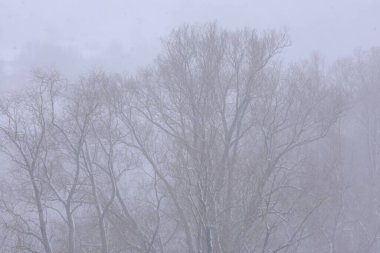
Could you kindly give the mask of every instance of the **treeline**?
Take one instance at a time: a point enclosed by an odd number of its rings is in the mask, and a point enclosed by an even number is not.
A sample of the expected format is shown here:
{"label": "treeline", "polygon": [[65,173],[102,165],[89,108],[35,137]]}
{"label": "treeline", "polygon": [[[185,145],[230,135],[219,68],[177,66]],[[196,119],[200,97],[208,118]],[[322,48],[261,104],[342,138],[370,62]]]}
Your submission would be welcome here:
{"label": "treeline", "polygon": [[98,71],[78,77],[77,81],[69,81],[55,72],[34,71],[33,84],[24,91],[2,97],[0,105],[0,147],[2,163],[0,175],[0,252],[89,253],[145,252],[160,253],[168,252],[211,253],[259,252],[264,253],[298,252],[321,253],[378,252],[380,248],[379,163],[380,135],[380,50],[373,49],[339,61],[327,68],[317,55],[296,64],[284,64],[280,53],[290,45],[287,34],[276,31],[259,32],[249,29],[230,31],[212,25],[184,26],[173,31],[163,43],[162,51],[155,62],[132,76],[126,76]]}

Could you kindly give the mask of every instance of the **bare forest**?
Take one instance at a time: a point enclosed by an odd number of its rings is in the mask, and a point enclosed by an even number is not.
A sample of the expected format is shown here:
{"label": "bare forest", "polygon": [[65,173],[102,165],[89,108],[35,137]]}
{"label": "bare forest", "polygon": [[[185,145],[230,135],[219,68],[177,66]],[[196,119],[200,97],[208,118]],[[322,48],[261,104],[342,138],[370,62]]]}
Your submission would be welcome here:
{"label": "bare forest", "polygon": [[153,62],[129,74],[97,69],[69,78],[54,69],[33,69],[27,88],[0,95],[0,253],[175,253],[372,253],[380,251],[380,48],[367,48],[325,65],[322,56],[317,54],[292,62],[286,60],[282,53],[292,46],[291,36],[282,29],[260,31],[250,28],[226,29],[214,22],[201,25],[181,25],[162,39],[160,52]]}

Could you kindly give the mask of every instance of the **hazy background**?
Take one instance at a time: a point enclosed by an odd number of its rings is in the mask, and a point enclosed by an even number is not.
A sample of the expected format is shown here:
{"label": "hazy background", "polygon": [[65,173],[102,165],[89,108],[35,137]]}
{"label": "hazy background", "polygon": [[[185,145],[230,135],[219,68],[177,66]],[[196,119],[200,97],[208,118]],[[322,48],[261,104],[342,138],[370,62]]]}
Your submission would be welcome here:
{"label": "hazy background", "polygon": [[18,84],[26,82],[32,67],[42,67],[55,68],[67,76],[72,76],[96,67],[114,71],[131,73],[139,66],[150,63],[160,49],[160,39],[168,34],[171,29],[184,23],[202,23],[215,20],[221,27],[234,28],[248,26],[261,30],[271,28],[288,30],[292,40],[292,46],[286,52],[287,59],[294,60],[308,56],[314,51],[320,52],[327,61],[350,54],[357,48],[368,48],[380,44],[380,0],[322,0],[318,1],[296,0],[239,1],[213,0],[195,0],[191,1],[177,0],[148,1],[94,0],[67,0],[63,1],[45,0],[0,0],[0,92],[8,89]]}

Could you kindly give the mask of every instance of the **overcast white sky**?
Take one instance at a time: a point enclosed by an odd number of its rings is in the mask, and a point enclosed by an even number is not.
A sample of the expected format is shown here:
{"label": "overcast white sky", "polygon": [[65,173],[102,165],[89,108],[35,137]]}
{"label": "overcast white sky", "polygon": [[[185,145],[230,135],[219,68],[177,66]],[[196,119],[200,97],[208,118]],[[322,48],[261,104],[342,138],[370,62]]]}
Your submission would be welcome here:
{"label": "overcast white sky", "polygon": [[64,73],[75,73],[86,71],[95,66],[118,71],[133,71],[136,67],[150,62],[160,49],[160,38],[169,33],[171,29],[185,23],[202,23],[215,20],[222,27],[232,28],[248,26],[260,30],[272,28],[279,29],[287,27],[293,44],[287,51],[286,56],[291,59],[306,58],[314,51],[320,51],[328,60],[351,54],[354,49],[360,48],[364,49],[375,46],[380,46],[380,0],[234,0],[165,0],[159,1],[133,0],[0,0],[0,89],[11,86],[13,82],[19,81],[26,77],[31,67],[48,67],[56,68]]}

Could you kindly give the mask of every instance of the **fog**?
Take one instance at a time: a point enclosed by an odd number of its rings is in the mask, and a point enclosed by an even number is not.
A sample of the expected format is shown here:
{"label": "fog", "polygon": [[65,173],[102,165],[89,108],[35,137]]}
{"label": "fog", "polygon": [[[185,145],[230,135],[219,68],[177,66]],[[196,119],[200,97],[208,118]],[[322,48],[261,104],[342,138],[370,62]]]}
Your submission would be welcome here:
{"label": "fog", "polygon": [[151,252],[228,253],[242,252],[281,253],[380,253],[380,42],[380,2],[375,0],[302,1],[298,0],[271,1],[184,0],[144,1],[45,1],[0,1],[0,252],[87,253]]}
{"label": "fog", "polygon": [[288,28],[293,46],[286,50],[287,59],[303,59],[315,51],[319,52],[329,61],[348,55],[358,48],[366,49],[380,44],[380,38],[378,13],[380,2],[375,0],[365,0],[305,1],[299,0],[271,1],[228,1],[224,0],[188,1],[179,0],[151,1],[113,1],[86,0],[48,1],[44,0],[22,1],[13,1],[1,0],[0,5],[0,72],[1,88],[13,86],[14,82],[23,83],[30,69],[37,66],[55,68],[66,74],[79,73],[98,67],[120,72],[133,72],[139,67],[150,63],[160,50],[160,39],[169,34],[172,29],[185,23],[193,24],[197,23],[216,22],[223,27],[231,29],[249,27],[260,30]]}

